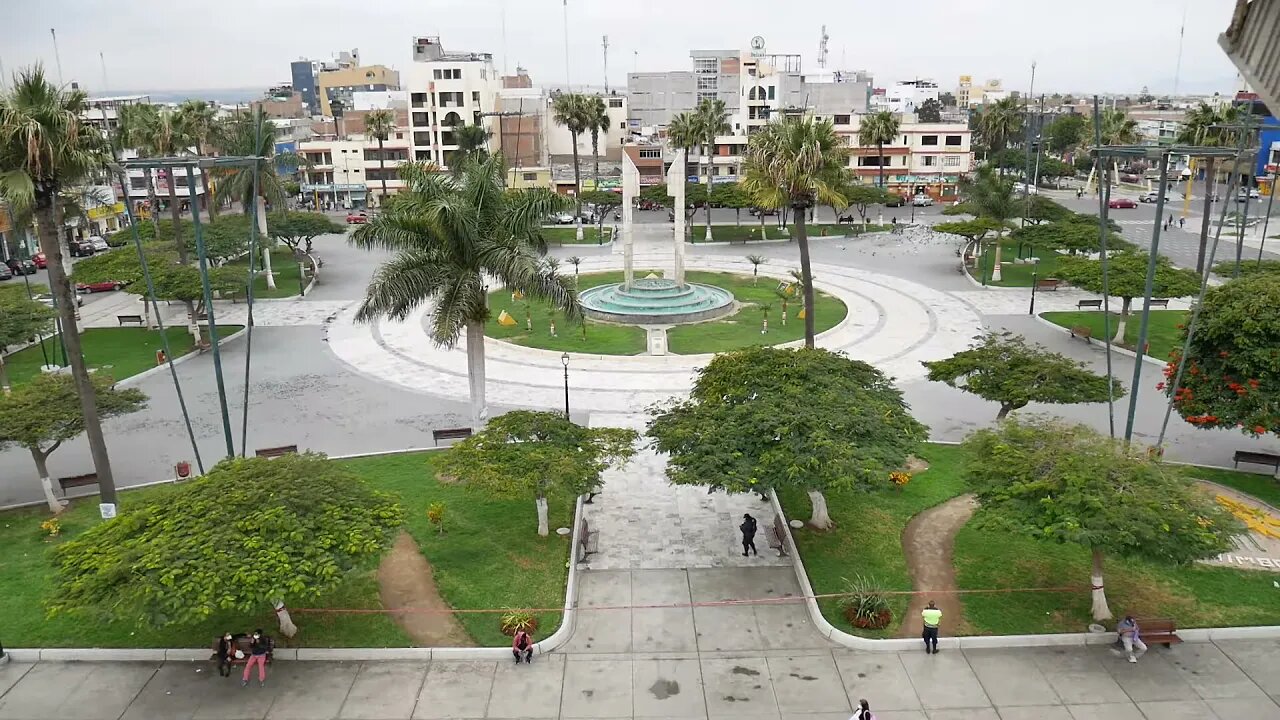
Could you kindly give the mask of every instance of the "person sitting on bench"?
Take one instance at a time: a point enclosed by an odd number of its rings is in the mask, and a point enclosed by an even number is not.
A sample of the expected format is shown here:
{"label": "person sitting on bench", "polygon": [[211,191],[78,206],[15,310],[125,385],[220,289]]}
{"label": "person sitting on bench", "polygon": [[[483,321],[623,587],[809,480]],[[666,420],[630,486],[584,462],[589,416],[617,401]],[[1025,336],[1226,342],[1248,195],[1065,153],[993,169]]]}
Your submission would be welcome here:
{"label": "person sitting on bench", "polygon": [[236,644],[231,633],[227,632],[218,640],[216,652],[218,661],[219,675],[223,677],[229,677],[231,673],[231,669],[235,654],[237,651]]}

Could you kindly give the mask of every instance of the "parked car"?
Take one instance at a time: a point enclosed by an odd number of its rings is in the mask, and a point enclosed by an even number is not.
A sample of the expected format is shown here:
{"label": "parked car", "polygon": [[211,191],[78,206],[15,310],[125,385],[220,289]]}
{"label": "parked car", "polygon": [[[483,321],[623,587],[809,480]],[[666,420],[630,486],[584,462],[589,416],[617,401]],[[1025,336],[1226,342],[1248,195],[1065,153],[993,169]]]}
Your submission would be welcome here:
{"label": "parked car", "polygon": [[552,221],[557,224],[574,224],[575,220],[574,214],[570,212],[562,212],[552,216]]}
{"label": "parked car", "polygon": [[1158,191],[1148,191],[1139,196],[1138,200],[1142,203],[1156,203],[1158,199]]}
{"label": "parked car", "polygon": [[1034,185],[1028,185],[1027,183],[1019,182],[1014,184],[1014,189],[1015,193],[1020,194],[1024,193],[1031,194],[1038,194],[1038,188]]}
{"label": "parked car", "polygon": [[1240,188],[1237,197],[1237,202],[1243,202],[1249,199],[1260,199],[1260,192],[1255,188]]}
{"label": "parked car", "polygon": [[925,195],[917,195],[912,198],[912,205],[916,207],[931,207],[934,203],[932,197]]}
{"label": "parked car", "polygon": [[[34,300],[43,304],[51,308],[55,307],[53,296],[50,294],[46,293],[34,296]],[[75,300],[77,307],[82,307],[84,303],[83,297],[77,294]]]}
{"label": "parked car", "polygon": [[32,260],[38,269],[43,269],[47,268],[47,258],[43,252],[37,252],[32,256]]}
{"label": "parked car", "polygon": [[1132,209],[1137,207],[1137,203],[1130,199],[1126,198],[1113,198],[1108,203],[1108,207],[1111,209]]}
{"label": "parked car", "polygon": [[89,293],[113,291],[117,291],[123,288],[125,283],[118,281],[102,281],[104,282],[86,283],[76,283],[76,291],[79,293]]}
{"label": "parked car", "polygon": [[91,243],[84,241],[75,240],[68,243],[70,253],[72,257],[88,257],[94,255],[94,249]]}
{"label": "parked car", "polygon": [[896,194],[892,194],[890,198],[884,203],[884,207],[901,207],[906,204],[906,200],[903,196]]}
{"label": "parked car", "polygon": [[13,278],[13,273],[6,264],[0,264],[0,281],[9,280]]}
{"label": "parked car", "polygon": [[346,224],[365,224],[368,220],[367,214],[363,212],[349,212],[346,217]]}
{"label": "parked car", "polygon": [[92,236],[87,239],[95,253],[100,252],[105,252],[111,249],[105,240],[105,239],[99,236]]}
{"label": "parked car", "polygon": [[35,264],[32,260],[28,259],[10,258],[5,264],[14,275],[30,275],[37,273],[37,268]]}

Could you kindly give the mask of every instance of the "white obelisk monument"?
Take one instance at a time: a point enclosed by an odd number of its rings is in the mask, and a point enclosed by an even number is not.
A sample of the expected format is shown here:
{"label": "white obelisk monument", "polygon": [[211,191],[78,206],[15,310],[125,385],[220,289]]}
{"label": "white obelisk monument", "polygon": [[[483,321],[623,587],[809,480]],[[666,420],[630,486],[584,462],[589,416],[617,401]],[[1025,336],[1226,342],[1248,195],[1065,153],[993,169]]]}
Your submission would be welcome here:
{"label": "white obelisk monument", "polygon": [[[623,152],[622,157],[622,236],[621,240],[624,258],[624,289],[628,290],[632,289],[634,282],[633,251],[633,240],[634,204],[639,194],[639,172],[628,153]],[[618,237],[613,240],[618,241]]]}
{"label": "white obelisk monument", "polygon": [[678,287],[684,287],[685,229],[686,220],[685,207],[686,157],[685,149],[676,150],[675,157],[667,174],[668,195],[673,198],[674,231],[674,281]]}

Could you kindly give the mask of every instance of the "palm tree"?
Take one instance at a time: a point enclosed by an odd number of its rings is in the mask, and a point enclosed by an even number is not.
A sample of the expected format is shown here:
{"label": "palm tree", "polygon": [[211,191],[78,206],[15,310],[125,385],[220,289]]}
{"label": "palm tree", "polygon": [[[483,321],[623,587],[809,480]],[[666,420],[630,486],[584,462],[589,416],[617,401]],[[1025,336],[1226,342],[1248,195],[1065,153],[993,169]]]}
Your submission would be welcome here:
{"label": "palm tree", "polygon": [[86,96],[81,90],[61,90],[47,80],[42,68],[38,65],[18,72],[8,93],[0,97],[0,196],[14,204],[29,203],[35,215],[40,246],[46,257],[48,276],[63,331],[63,340],[80,402],[80,407],[103,503],[115,505],[117,498],[108,452],[97,408],[96,396],[82,353],[74,297],[58,239],[63,225],[58,199],[61,192],[107,166],[110,157],[101,135],[84,125],[81,119],[87,107]]}
{"label": "palm tree", "polygon": [[461,171],[451,175],[435,173],[433,167],[414,162],[400,166],[406,189],[393,205],[354,232],[350,239],[358,248],[392,250],[397,255],[377,269],[356,316],[363,323],[386,317],[403,321],[417,306],[431,305],[430,336],[439,346],[453,348],[465,331],[473,429],[482,428],[488,416],[485,395],[484,329],[489,312],[486,300],[486,277],[491,277],[527,297],[543,300],[565,313],[567,319],[581,319],[581,311],[572,281],[542,260],[547,248],[539,232],[542,219],[566,205],[568,200],[545,188],[506,190],[504,182],[504,164],[500,155],[463,158]]}
{"label": "palm tree", "polygon": [[[726,110],[724,101],[717,99],[708,99],[700,102],[695,112],[698,133],[704,149],[703,152],[708,158],[706,187],[709,195],[711,188],[715,149],[715,137],[731,132],[731,128],[727,121],[729,116]],[[706,226],[705,241],[712,242],[711,205],[709,199],[705,206],[706,212]]]}
{"label": "palm tree", "polygon": [[455,141],[458,146],[457,157],[461,157],[472,154],[487,154],[488,142],[493,133],[480,125],[470,125],[456,128],[454,132]]}
{"label": "palm tree", "polygon": [[974,178],[962,183],[962,192],[978,217],[988,219],[999,225],[995,232],[993,267],[991,274],[991,282],[1001,281],[1001,242],[1003,233],[1009,220],[1018,214],[1018,198],[1014,191],[1012,182],[1001,178],[991,166],[985,165],[978,169]]}
{"label": "palm tree", "polygon": [[669,146],[683,150],[685,166],[681,170],[681,182],[685,182],[688,175],[688,163],[691,149],[700,143],[699,119],[694,112],[683,112],[674,116],[667,127],[667,138]]}
{"label": "palm tree", "polygon": [[[575,200],[581,197],[581,187],[578,148],[578,136],[587,129],[587,120],[586,99],[581,95],[573,93],[564,93],[555,98],[552,106],[554,122],[565,127],[571,133],[575,189]],[[578,240],[582,241],[581,204],[580,198],[577,202],[575,217]]]}
{"label": "palm tree", "polygon": [[888,111],[880,111],[863,117],[859,127],[858,141],[861,146],[875,145],[877,149],[879,172],[879,187],[883,189],[884,185],[884,167],[885,159],[883,153],[883,144],[892,142],[898,135],[901,121],[895,115]]}
{"label": "palm tree", "polygon": [[1023,109],[1015,97],[1006,97],[984,107],[978,121],[978,130],[990,153],[994,155],[1008,146],[1011,138],[1017,137],[1021,126]]}
{"label": "palm tree", "polygon": [[[118,112],[115,145],[122,148],[140,148],[146,140],[148,129],[154,122],[153,118],[158,112],[158,107],[148,104],[137,104],[122,106]],[[159,207],[151,168],[145,168],[143,174],[147,193],[149,208],[148,214],[156,237],[159,238]]]}
{"label": "palm tree", "polygon": [[593,157],[593,171],[596,191],[600,191],[599,150],[599,143],[601,132],[605,133],[606,143],[608,132],[610,128],[610,121],[607,108],[603,99],[598,96],[591,96],[584,99],[583,111],[585,128],[591,137]]}
{"label": "palm tree", "polygon": [[384,143],[395,129],[395,112],[389,109],[379,109],[369,112],[365,119],[365,125],[366,133],[378,140],[379,173],[381,180],[381,188],[382,192],[379,202],[379,206],[384,205],[388,195],[385,171]]}
{"label": "palm tree", "polygon": [[[1238,137],[1234,131],[1222,126],[1236,124],[1240,121],[1242,113],[1240,106],[1231,105],[1215,109],[1202,101],[1195,107],[1187,111],[1180,131],[1175,140],[1176,144],[1187,145],[1219,147],[1235,145]],[[1216,158],[1210,157],[1206,160],[1204,204],[1196,268],[1197,273],[1203,273],[1212,209],[1212,201],[1216,180]]]}
{"label": "palm tree", "polygon": [[1131,118],[1122,110],[1112,109],[1102,111],[1101,118],[1102,141],[1104,145],[1127,145],[1136,144],[1139,138],[1137,121]]}
{"label": "palm tree", "polygon": [[[206,151],[211,150],[219,129],[216,106],[202,100],[187,100],[181,104],[178,111],[182,124],[185,128],[198,156],[204,156]],[[217,207],[210,192],[208,173],[201,171],[201,181],[210,222],[217,217]]]}
{"label": "palm tree", "polygon": [[755,198],[760,207],[791,207],[795,216],[795,235],[800,251],[805,317],[805,347],[814,347],[814,296],[809,249],[806,231],[806,211],[817,203],[844,205],[844,199],[839,191],[847,181],[847,149],[841,138],[836,135],[831,121],[791,117],[769,122],[763,129],[751,136],[747,147],[743,189]]}

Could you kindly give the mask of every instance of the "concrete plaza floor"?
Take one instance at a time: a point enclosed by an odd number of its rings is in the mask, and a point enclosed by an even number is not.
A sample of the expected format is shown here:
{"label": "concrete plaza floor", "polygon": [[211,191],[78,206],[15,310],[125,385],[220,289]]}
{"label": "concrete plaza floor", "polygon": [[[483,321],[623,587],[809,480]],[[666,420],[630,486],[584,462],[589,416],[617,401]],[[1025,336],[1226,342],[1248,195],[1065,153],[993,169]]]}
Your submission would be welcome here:
{"label": "concrete plaza floor", "polygon": [[738,605],[592,611],[592,606],[704,603],[730,598],[775,598],[798,593],[790,567],[586,571],[580,597],[584,610],[570,644],[527,665],[490,661],[374,662],[281,662],[271,668],[266,686],[241,688],[237,677],[221,678],[208,663],[46,663],[0,666],[0,719],[189,720],[357,718],[371,720],[422,718],[580,718],[845,720],[860,697],[868,699],[879,720],[1272,720],[1280,718],[1280,641],[1247,640],[1153,648],[1138,664],[1129,664],[1103,647],[1087,647],[883,653],[856,652],[829,644],[813,632],[802,604]]}

